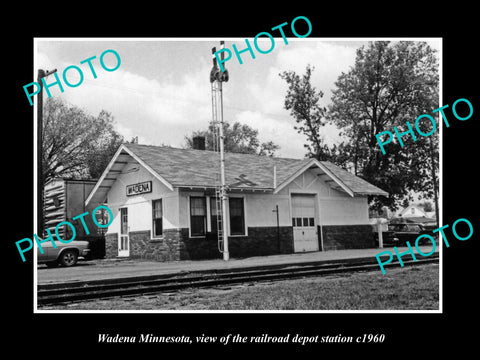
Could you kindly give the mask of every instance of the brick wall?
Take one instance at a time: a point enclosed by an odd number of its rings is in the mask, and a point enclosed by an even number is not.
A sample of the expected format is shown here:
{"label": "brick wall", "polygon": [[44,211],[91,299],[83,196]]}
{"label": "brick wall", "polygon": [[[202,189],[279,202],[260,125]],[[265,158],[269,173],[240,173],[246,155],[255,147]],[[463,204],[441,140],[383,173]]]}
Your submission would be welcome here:
{"label": "brick wall", "polygon": [[375,248],[375,243],[371,225],[326,225],[322,226],[323,234],[323,245],[325,251],[332,250],[366,248]]}

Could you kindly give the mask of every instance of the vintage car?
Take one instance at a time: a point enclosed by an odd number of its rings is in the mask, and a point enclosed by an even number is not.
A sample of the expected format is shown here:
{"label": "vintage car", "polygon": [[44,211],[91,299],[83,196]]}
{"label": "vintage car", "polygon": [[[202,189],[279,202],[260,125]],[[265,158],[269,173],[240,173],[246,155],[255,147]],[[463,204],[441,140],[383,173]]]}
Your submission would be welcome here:
{"label": "vintage car", "polygon": [[66,243],[55,241],[56,248],[53,247],[53,243],[50,241],[42,243],[41,246],[43,251],[43,255],[37,245],[37,260],[38,264],[45,264],[50,267],[61,265],[68,267],[73,266],[77,263],[79,257],[88,258],[90,250],[88,241],[74,241]]}
{"label": "vintage car", "polygon": [[[388,231],[384,231],[382,234],[383,242],[384,246],[406,246],[407,240],[414,247],[417,237],[423,234],[427,234],[432,235],[431,232],[424,228],[423,224],[415,223],[389,223],[388,226]],[[419,245],[423,245],[429,243],[429,240],[425,239],[420,239]],[[378,235],[376,232],[375,237],[376,244],[378,247]]]}

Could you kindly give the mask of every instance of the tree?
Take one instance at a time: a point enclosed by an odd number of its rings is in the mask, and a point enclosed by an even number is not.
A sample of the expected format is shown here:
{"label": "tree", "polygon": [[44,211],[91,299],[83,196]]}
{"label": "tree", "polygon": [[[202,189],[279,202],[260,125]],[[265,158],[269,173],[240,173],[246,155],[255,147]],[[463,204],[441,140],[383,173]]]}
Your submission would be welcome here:
{"label": "tree", "polygon": [[427,201],[422,201],[424,202],[420,202],[418,205],[422,207],[425,212],[431,212],[433,211],[433,207],[431,202]]}
{"label": "tree", "polygon": [[57,98],[50,98],[45,103],[43,122],[44,129],[43,146],[43,175],[45,183],[55,177],[67,177],[98,178],[103,171],[120,144],[123,142],[123,138],[112,128],[114,120],[111,114],[103,110],[95,117],[87,114],[80,108],[73,106],[68,106],[61,100]]}
{"label": "tree", "polygon": [[333,92],[332,102],[326,118],[337,126],[346,140],[338,146],[349,154],[351,164],[356,174],[391,193],[388,199],[377,198],[373,199],[376,207],[387,205],[394,210],[396,202],[409,196],[409,191],[421,191],[428,197],[437,191],[438,147],[438,131],[427,138],[418,136],[416,142],[410,141],[407,136],[403,138],[405,144],[403,148],[396,141],[385,146],[386,154],[381,153],[375,135],[386,130],[393,131],[394,126],[406,130],[406,121],[413,123],[418,116],[424,113],[429,113],[438,106],[438,65],[434,50],[424,42],[401,41],[393,43],[386,41],[378,41],[362,47],[357,51],[355,65],[346,73],[342,73],[335,84],[336,88]]}
{"label": "tree", "polygon": [[319,101],[323,96],[323,92],[316,89],[311,83],[311,77],[314,67],[307,65],[305,74],[301,77],[293,71],[285,71],[278,75],[287,82],[288,88],[284,104],[284,109],[289,110],[297,125],[293,127],[299,133],[306,135],[308,141],[304,145],[308,152],[308,156],[313,157],[319,160],[328,160],[330,153],[328,147],[324,142],[320,130],[326,123],[324,118],[326,110],[319,105]]}
{"label": "tree", "polygon": [[[266,156],[274,156],[276,152],[280,147],[271,141],[260,143],[258,136],[258,131],[245,124],[241,124],[238,122],[234,122],[232,126],[229,122],[224,122],[223,133],[224,131],[224,148],[226,152],[242,153],[247,154],[254,154]],[[206,150],[214,150],[218,148],[218,146],[215,142],[215,135],[217,131],[214,123],[211,120],[207,130],[194,131],[191,136],[185,136],[186,148],[193,148],[193,138],[196,136],[203,136],[206,140]]]}
{"label": "tree", "polygon": [[[122,136],[116,132],[113,128],[114,119],[112,115],[104,110],[102,110],[98,116],[97,120],[100,124],[104,124],[104,129],[98,133],[97,139],[89,144],[86,149],[86,159],[85,159],[89,175],[92,178],[99,178],[115,153],[124,140]],[[132,143],[136,141],[136,137],[131,140]]]}

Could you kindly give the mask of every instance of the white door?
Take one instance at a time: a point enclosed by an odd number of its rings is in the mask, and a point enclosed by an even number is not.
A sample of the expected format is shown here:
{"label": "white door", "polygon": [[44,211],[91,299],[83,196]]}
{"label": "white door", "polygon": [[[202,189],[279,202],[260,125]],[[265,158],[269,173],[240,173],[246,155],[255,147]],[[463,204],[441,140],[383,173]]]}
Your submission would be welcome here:
{"label": "white door", "polygon": [[316,226],[315,207],[315,195],[292,194],[291,198],[292,204],[292,219],[294,242],[294,252],[318,251],[319,249],[317,230]]}
{"label": "white door", "polygon": [[121,208],[120,211],[120,228],[121,226],[118,247],[118,256],[121,257],[128,257],[129,255],[129,246],[128,223],[128,209],[126,208]]}

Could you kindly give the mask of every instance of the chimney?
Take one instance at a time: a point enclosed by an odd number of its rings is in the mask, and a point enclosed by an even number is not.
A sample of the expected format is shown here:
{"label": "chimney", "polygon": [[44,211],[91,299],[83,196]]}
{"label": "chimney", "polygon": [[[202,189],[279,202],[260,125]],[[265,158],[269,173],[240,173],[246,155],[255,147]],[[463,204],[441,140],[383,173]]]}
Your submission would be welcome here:
{"label": "chimney", "polygon": [[200,150],[205,150],[205,137],[203,136],[194,136],[192,139],[193,145],[193,149]]}

